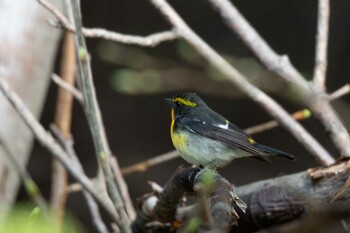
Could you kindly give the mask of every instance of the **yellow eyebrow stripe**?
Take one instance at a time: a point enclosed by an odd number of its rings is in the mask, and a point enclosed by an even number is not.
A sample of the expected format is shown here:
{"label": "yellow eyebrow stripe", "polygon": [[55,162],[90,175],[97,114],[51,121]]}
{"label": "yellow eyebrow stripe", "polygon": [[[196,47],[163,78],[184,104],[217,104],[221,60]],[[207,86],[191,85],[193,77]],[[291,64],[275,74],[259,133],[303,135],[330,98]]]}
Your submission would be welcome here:
{"label": "yellow eyebrow stripe", "polygon": [[191,101],[189,101],[179,97],[176,98],[172,100],[175,104],[175,102],[179,102],[187,106],[193,107],[197,106],[197,104]]}

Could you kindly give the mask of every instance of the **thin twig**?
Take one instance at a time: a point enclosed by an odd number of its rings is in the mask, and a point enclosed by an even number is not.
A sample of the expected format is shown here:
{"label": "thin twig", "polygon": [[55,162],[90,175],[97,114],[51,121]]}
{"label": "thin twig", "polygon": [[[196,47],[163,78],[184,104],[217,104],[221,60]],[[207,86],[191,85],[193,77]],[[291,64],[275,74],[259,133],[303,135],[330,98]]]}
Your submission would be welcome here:
{"label": "thin twig", "polygon": [[99,233],[109,233],[108,229],[104,223],[100,214],[98,206],[95,201],[88,192],[84,191],[83,190],[83,194],[85,198],[89,208],[91,215],[92,220],[96,228]]}
{"label": "thin twig", "polygon": [[[58,160],[54,159],[52,165],[51,201],[51,208],[59,227],[61,226],[64,215],[64,210],[67,197],[67,191],[68,175],[65,169]],[[61,131],[64,137],[68,139],[70,137],[71,127],[71,123],[73,103],[73,95],[67,91],[63,88],[58,88],[57,101],[54,121],[56,125]],[[74,47],[74,38],[71,33],[66,32],[64,36],[63,54],[61,60],[61,71],[62,80],[68,85],[73,86],[75,82],[75,73],[76,61]]]}
{"label": "thin twig", "polygon": [[318,161],[322,164],[328,165],[333,163],[334,159],[332,157],[316,139],[311,135],[297,122],[275,101],[259,89],[253,85],[238,71],[233,67],[196,34],[192,30],[165,0],[149,0],[177,30],[181,37],[194,47],[203,57],[221,72],[236,86],[244,92],[245,94],[262,107],[297,139],[315,158]]}
{"label": "thin twig", "polygon": [[[121,43],[140,46],[149,47],[154,47],[158,45],[163,42],[170,41],[177,39],[179,36],[175,30],[166,31],[152,34],[145,36],[128,35],[110,31],[102,28],[84,28],[82,29],[84,36],[94,38],[99,38],[116,42]],[[70,32],[75,33],[75,28],[63,14],[55,7],[51,4],[45,0],[36,0],[54,15],[59,21],[60,25],[53,25],[55,26],[59,26]]]}
{"label": "thin twig", "polygon": [[[75,163],[76,167],[83,173],[84,171],[82,166],[77,155],[76,155],[75,151],[73,147],[73,142],[72,138],[68,138],[63,134],[62,130],[57,127],[54,125],[50,125],[51,130],[55,136],[63,146],[69,155],[72,160],[72,163]],[[90,211],[93,222],[97,230],[101,233],[107,233],[108,231],[102,219],[100,214],[99,209],[95,201],[92,197],[90,193],[89,193],[85,190],[83,190],[83,194],[85,198]]]}
{"label": "thin twig", "polygon": [[176,39],[179,37],[176,32],[175,30],[167,31],[151,34],[147,36],[145,36],[127,35],[115,32],[109,31],[105,29],[97,28],[83,28],[83,32],[84,36],[92,38],[101,38],[103,39],[121,43],[140,46],[150,47],[154,47],[165,41],[171,41]]}
{"label": "thin twig", "polygon": [[[246,45],[268,69],[279,75],[284,80],[295,90],[297,90],[298,95],[300,98],[308,107],[312,111],[314,116],[322,123],[329,136],[341,155],[344,156],[350,156],[350,136],[347,130],[332,107],[327,100],[327,94],[316,84],[307,82],[297,69],[292,65],[287,56],[281,56],[277,54],[248,22],[236,8],[230,0],[208,0],[220,13],[229,27],[238,34],[238,35]],[[326,159],[328,164],[331,161],[335,161],[332,159]]]}
{"label": "thin twig", "polygon": [[[131,227],[130,229],[131,222],[125,208],[124,201],[120,192],[120,186],[119,189],[116,182],[115,182],[113,173],[110,164],[109,164],[111,153],[107,140],[106,135],[98,102],[96,97],[96,93],[93,81],[90,61],[86,44],[82,31],[82,25],[79,0],[72,0],[72,10],[74,17],[74,22],[76,30],[75,36],[76,42],[76,52],[78,59],[80,78],[85,101],[84,108],[90,129],[92,134],[96,152],[96,155],[103,172],[109,197],[110,197],[116,209],[119,216],[117,223],[123,233],[131,233]],[[116,169],[120,170],[117,160],[116,162]],[[117,178],[123,180],[123,177]]]}
{"label": "thin twig", "polygon": [[0,77],[0,89],[4,95],[9,101],[17,112],[24,122],[33,133],[36,138],[40,144],[50,152],[55,158],[59,160],[76,180],[88,191],[107,212],[114,219],[118,218],[115,213],[113,209],[100,197],[98,192],[93,188],[90,181],[88,177],[79,170],[69,157],[68,155],[57,142],[50,133],[45,130],[41,124],[37,121],[33,115],[23,103],[16,93],[11,90],[11,89],[5,81],[3,77]]}
{"label": "thin twig", "polygon": [[57,75],[56,74],[52,74],[51,78],[55,83],[66,90],[66,91],[71,93],[75,98],[76,99],[81,103],[85,102],[84,101],[84,99],[82,93],[72,85],[68,83],[62,79]]}
{"label": "thin twig", "polygon": [[143,172],[147,170],[148,168],[156,165],[173,159],[179,157],[179,155],[177,151],[175,150],[173,151],[167,152],[167,153],[156,156],[152,158],[135,164],[121,169],[123,175],[127,175],[131,174],[135,172]]}
{"label": "thin twig", "polygon": [[347,84],[337,90],[330,94],[328,98],[331,100],[337,99],[345,95],[350,93],[350,84]]}
{"label": "thin twig", "polygon": [[74,26],[72,26],[68,20],[57,8],[47,1],[45,0],[37,0],[39,4],[40,4],[54,15],[67,30],[73,32],[74,30]]}
{"label": "thin twig", "polygon": [[122,197],[125,202],[125,207],[129,216],[131,220],[135,219],[136,215],[136,213],[130,196],[128,191],[128,187],[123,178],[123,175],[119,167],[115,158],[115,156],[111,156],[110,158],[110,162],[114,176],[118,184]]}
{"label": "thin twig", "polygon": [[328,40],[329,26],[330,4],[330,0],[318,0],[318,21],[317,30],[316,45],[316,49],[315,54],[316,52],[315,60],[314,75],[313,80],[315,84],[319,86],[323,90],[327,89],[325,85],[326,81],[327,59]]}

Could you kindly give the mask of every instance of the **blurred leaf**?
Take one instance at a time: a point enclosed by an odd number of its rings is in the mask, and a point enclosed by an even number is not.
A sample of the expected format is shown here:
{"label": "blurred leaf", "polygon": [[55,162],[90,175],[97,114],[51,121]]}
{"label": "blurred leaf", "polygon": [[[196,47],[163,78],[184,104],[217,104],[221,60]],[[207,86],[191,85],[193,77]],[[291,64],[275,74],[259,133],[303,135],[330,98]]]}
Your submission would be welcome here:
{"label": "blurred leaf", "polygon": [[82,233],[84,232],[80,226],[71,218],[67,217],[64,221],[61,231],[59,229],[54,223],[54,219],[49,219],[42,215],[41,210],[37,207],[33,208],[32,206],[28,205],[19,205],[14,207],[4,223],[0,228],[0,233],[60,233],[58,232],[67,233]]}
{"label": "blurred leaf", "polygon": [[197,217],[192,217],[189,221],[183,232],[188,233],[193,233],[198,232],[201,222],[201,220]]}
{"label": "blurred leaf", "polygon": [[161,78],[158,72],[152,69],[140,71],[129,69],[117,69],[113,74],[111,78],[111,85],[113,89],[119,92],[127,94],[149,93],[158,92],[161,87]]}
{"label": "blurred leaf", "polygon": [[178,45],[177,48],[178,53],[180,56],[182,58],[187,62],[194,65],[200,65],[203,63],[203,59],[202,58],[198,53],[198,52],[191,47],[188,43],[181,41],[180,41],[176,44]]}

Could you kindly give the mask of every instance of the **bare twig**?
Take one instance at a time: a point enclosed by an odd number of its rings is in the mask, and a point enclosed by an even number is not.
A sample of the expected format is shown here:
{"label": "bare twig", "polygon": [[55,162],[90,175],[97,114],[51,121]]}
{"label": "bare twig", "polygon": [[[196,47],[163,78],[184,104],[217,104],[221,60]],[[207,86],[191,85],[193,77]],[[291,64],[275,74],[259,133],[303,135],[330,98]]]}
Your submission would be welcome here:
{"label": "bare twig", "polygon": [[115,156],[111,156],[110,158],[110,162],[114,175],[115,178],[119,186],[121,194],[125,203],[125,207],[129,216],[131,220],[135,219],[136,215],[136,213],[130,196],[128,191],[128,187],[123,178],[123,176],[122,172],[119,167],[115,158]]}
{"label": "bare twig", "polygon": [[[108,193],[116,209],[119,216],[117,223],[123,233],[131,233],[131,229],[130,226],[131,222],[125,208],[124,201],[120,192],[120,189],[115,182],[113,173],[110,164],[109,164],[111,153],[107,140],[106,135],[98,102],[96,97],[96,93],[93,81],[89,56],[82,30],[82,24],[80,12],[79,1],[77,0],[72,0],[72,10],[74,17],[74,21],[76,29],[75,40],[76,38],[76,52],[78,59],[80,78],[85,101],[84,108],[88,122],[94,141],[97,158],[102,169],[104,176]],[[120,170],[119,166],[116,159],[116,169]],[[117,179],[123,180],[123,176]]]}
{"label": "bare twig", "polygon": [[345,231],[345,233],[350,233],[350,228],[347,222],[345,221],[347,220],[342,219],[341,222],[343,227]]}
{"label": "bare twig", "polygon": [[84,191],[83,194],[85,198],[89,208],[91,214],[91,218],[95,226],[99,233],[109,233],[108,229],[104,223],[101,216],[97,205],[95,201],[88,192]]}
{"label": "bare twig", "polygon": [[314,74],[313,80],[321,89],[325,90],[327,63],[328,36],[329,28],[330,0],[318,0],[318,24],[317,29],[316,46],[316,50]]}
{"label": "bare twig", "polygon": [[[67,196],[67,190],[68,176],[67,172],[60,162],[54,159],[52,165],[52,173],[51,196],[51,208],[54,214],[56,221],[60,227],[62,222],[64,214],[64,210]],[[55,115],[55,122],[56,126],[60,129],[62,133],[65,138],[69,138],[71,129],[71,121],[73,102],[73,97],[71,93],[67,91],[63,88],[59,88],[57,97],[57,101]],[[63,81],[69,85],[73,86],[75,82],[75,71],[76,61],[74,47],[74,38],[71,33],[66,32],[64,38],[63,53],[61,61],[61,73]]]}
{"label": "bare twig", "polygon": [[[152,34],[145,36],[127,35],[115,32],[100,28],[84,28],[82,29],[84,36],[94,38],[100,38],[116,42],[121,43],[140,46],[150,47],[154,47],[165,41],[171,41],[177,39],[179,36],[175,30],[166,31]],[[54,15],[58,19],[60,24],[64,29],[74,33],[75,32],[75,28],[63,14],[55,7],[45,0],[36,0]]]}
{"label": "bare twig", "polygon": [[174,40],[178,38],[178,36],[175,30],[156,33],[146,36],[126,35],[115,32],[112,32],[105,29],[97,28],[83,28],[83,32],[84,36],[94,38],[100,38],[116,42],[121,43],[140,46],[150,47],[154,47],[165,41],[170,41]]}
{"label": "bare twig", "polygon": [[61,79],[58,75],[54,74],[51,76],[53,81],[58,85],[63,88],[68,92],[69,92],[81,103],[85,102],[84,101],[84,99],[82,93],[72,85]]}
{"label": "bare twig", "polygon": [[74,31],[74,27],[70,23],[66,17],[54,6],[52,4],[45,0],[37,0],[39,4],[40,4],[54,15],[67,30],[72,32]]}
{"label": "bare twig", "polygon": [[148,168],[156,165],[173,159],[179,157],[179,155],[177,151],[175,150],[159,155],[152,158],[135,164],[121,169],[122,172],[124,176],[125,175],[131,174],[135,172],[143,172],[147,170]]}
{"label": "bare twig", "polygon": [[[300,98],[308,107],[312,111],[314,116],[322,123],[336,147],[342,156],[350,156],[350,136],[347,130],[340,120],[332,107],[327,100],[327,95],[318,85],[314,85],[314,83],[308,83],[298,71],[290,62],[287,56],[279,56],[264,40],[235,7],[229,0],[208,0],[221,14],[230,28],[237,33],[246,45],[246,46],[250,48],[258,58],[267,68],[279,75],[296,90]],[[331,161],[335,161],[332,159],[326,159],[328,164]]]}
{"label": "bare twig", "polygon": [[50,133],[45,130],[35,118],[32,114],[23,103],[15,92],[13,92],[1,76],[0,81],[0,89],[2,92],[12,105],[24,122],[33,133],[41,145],[50,151],[53,156],[60,161],[75,179],[87,190],[110,215],[114,219],[118,218],[115,213],[113,209],[100,197],[98,192],[93,188],[90,181],[87,176],[80,171],[71,160],[68,155],[57,142]]}
{"label": "bare twig", "polygon": [[[83,173],[84,171],[82,166],[77,156],[73,147],[73,142],[72,138],[68,138],[63,134],[62,130],[55,126],[56,125],[51,125],[50,128],[53,133],[55,136],[63,146],[69,155],[72,160],[72,163],[75,163],[75,166]],[[85,190],[83,190],[83,194],[85,198],[90,211],[92,220],[96,228],[99,232],[100,233],[106,233],[109,231],[108,230],[103,221],[100,214],[99,209],[95,201],[92,197],[90,193],[89,193]]]}
{"label": "bare twig", "polygon": [[345,85],[332,93],[329,95],[329,99],[332,100],[339,98],[349,93],[350,93],[350,84],[347,84]]}

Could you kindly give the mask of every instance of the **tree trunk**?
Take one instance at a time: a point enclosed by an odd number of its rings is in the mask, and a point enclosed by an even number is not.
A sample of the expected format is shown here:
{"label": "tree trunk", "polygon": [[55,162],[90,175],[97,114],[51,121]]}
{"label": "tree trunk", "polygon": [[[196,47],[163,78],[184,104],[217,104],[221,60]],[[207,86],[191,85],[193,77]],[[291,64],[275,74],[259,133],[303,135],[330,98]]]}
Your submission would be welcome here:
{"label": "tree trunk", "polygon": [[[32,112],[38,117],[42,109],[49,83],[60,34],[59,30],[50,27],[46,20],[53,17],[34,0],[23,0],[19,2],[11,0],[0,0],[0,78],[5,78],[13,90],[15,90]],[[0,93],[0,111],[2,115],[0,118],[0,202],[1,209],[0,216],[0,223],[15,199],[19,185],[19,178],[8,159],[8,155],[12,154],[23,169],[26,166],[31,150],[33,143],[33,136],[4,97]],[[57,6],[61,6],[61,0],[49,0]]]}

